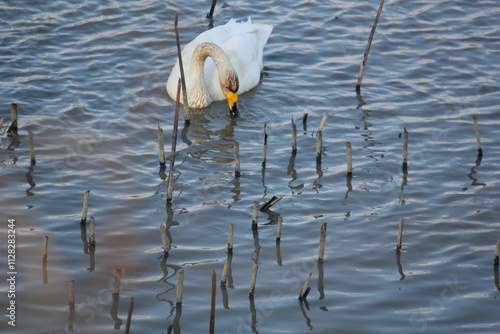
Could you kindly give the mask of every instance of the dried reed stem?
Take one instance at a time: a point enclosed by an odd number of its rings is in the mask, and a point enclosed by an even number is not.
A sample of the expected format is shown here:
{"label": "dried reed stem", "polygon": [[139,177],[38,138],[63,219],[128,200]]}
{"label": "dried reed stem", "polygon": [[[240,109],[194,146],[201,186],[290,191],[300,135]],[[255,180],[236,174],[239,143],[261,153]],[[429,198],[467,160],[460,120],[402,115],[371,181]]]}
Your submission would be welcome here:
{"label": "dried reed stem", "polygon": [[212,279],[211,294],[211,301],[210,322],[209,334],[214,334],[215,332],[215,320],[216,290],[216,275],[215,270],[212,270],[212,276],[211,274]]}
{"label": "dried reed stem", "polygon": [[318,259],[319,261],[323,261],[324,259],[325,245],[326,235],[327,223],[323,223],[320,230],[320,239],[318,255]]}
{"label": "dried reed stem", "polygon": [[47,236],[44,237],[44,242],[42,254],[42,258],[43,260],[47,260],[48,254],[48,241],[49,237]]}
{"label": "dried reed stem", "polygon": [[292,153],[296,153],[297,151],[297,132],[296,125],[292,117],[291,121],[292,131]]}
{"label": "dried reed stem", "polygon": [[18,106],[16,103],[12,103],[11,106],[11,123],[7,131],[7,134],[10,136],[19,134],[18,133]]}
{"label": "dried reed stem", "polygon": [[112,291],[113,296],[118,296],[119,294],[120,283],[122,274],[120,269],[115,269],[114,283],[113,292]]}
{"label": "dried reed stem", "polygon": [[162,246],[164,253],[164,254],[168,254],[169,250],[168,244],[167,242],[166,227],[164,224],[160,224],[160,232],[162,240]]}
{"label": "dried reed stem", "polygon": [[89,231],[90,229],[89,236],[89,246],[94,246],[95,244],[95,236],[94,219],[95,221],[94,217],[91,216],[89,224]]}
{"label": "dried reed stem", "polygon": [[281,216],[279,216],[278,219],[276,235],[276,241],[280,241],[281,237],[282,227],[282,222],[283,220]]}
{"label": "dried reed stem", "polygon": [[402,237],[404,224],[404,220],[402,219],[400,219],[399,223],[397,239],[397,243],[396,247],[399,251],[402,247]]}
{"label": "dried reed stem", "polygon": [[259,255],[260,250],[261,249],[257,248],[255,257],[253,260],[253,267],[250,285],[249,294],[250,296],[254,296],[258,269]]}
{"label": "dried reed stem", "polygon": [[308,294],[310,290],[310,287],[308,287],[310,279],[312,275],[312,273],[310,273],[306,279],[302,287],[301,291],[299,295],[299,300],[304,300],[306,299]]}
{"label": "dried reed stem", "polygon": [[90,190],[87,190],[84,194],[83,206],[82,210],[81,223],[85,223],[87,218],[88,207],[89,201]]}
{"label": "dried reed stem", "polygon": [[228,228],[228,253],[232,253],[233,251],[233,245],[234,227],[234,223],[229,223]]}
{"label": "dried reed stem", "polygon": [[[183,97],[184,114],[185,122],[189,124],[190,120],[189,111],[189,107],[187,95],[186,83],[183,64],[180,43],[178,28],[178,15],[179,14],[175,13],[174,18],[174,27],[176,39],[176,43],[178,56],[179,65],[181,77]],[[178,92],[176,100],[179,101],[179,94]]]}
{"label": "dried reed stem", "polygon": [[34,132],[28,131],[29,148],[30,154],[31,165],[33,165],[36,163],[34,146],[33,133]]}
{"label": "dried reed stem", "polygon": [[179,79],[178,81],[176,99],[173,130],[170,158],[169,172],[167,182],[167,203],[170,203],[172,201],[173,183],[173,174],[175,163],[176,147],[178,127],[179,109],[180,90],[180,86],[181,80]]}
{"label": "dried reed stem", "polygon": [[134,304],[134,297],[132,296],[131,295],[130,299],[128,311],[127,319],[126,323],[125,334],[129,334],[130,332],[130,328],[132,315]]}
{"label": "dried reed stem", "polygon": [[351,144],[350,142],[346,142],[346,155],[347,173],[348,175],[352,175],[352,149]]}
{"label": "dried reed stem", "polygon": [[213,15],[215,8],[217,0],[212,0],[212,2],[210,10],[207,14],[206,17],[208,18],[212,18],[213,16]]}
{"label": "dried reed stem", "polygon": [[404,128],[403,148],[403,160],[402,167],[406,169],[408,166],[408,144],[409,134],[406,128]]}
{"label": "dried reed stem", "polygon": [[235,140],[233,145],[234,149],[234,153],[235,171],[235,177],[240,177],[241,173],[239,155],[239,143],[236,141]]}
{"label": "dried reed stem", "polygon": [[369,36],[363,57],[363,59],[358,76],[356,88],[356,90],[359,94],[360,91],[362,79],[364,71],[367,61],[372,42],[373,38],[378,22],[383,7],[384,1],[385,0],[381,0],[371,31]]}
{"label": "dried reed stem", "polygon": [[158,146],[159,162],[161,167],[165,167],[165,158],[164,147],[163,130],[160,126],[159,124],[158,126]]}
{"label": "dried reed stem", "polygon": [[267,145],[268,136],[266,130],[266,123],[264,126],[264,142],[263,149],[262,162],[262,166],[265,167],[266,165],[267,155],[268,143]]}
{"label": "dried reed stem", "polygon": [[252,217],[252,229],[255,230],[257,229],[258,217],[258,207],[259,203],[258,201],[254,201]]}
{"label": "dried reed stem", "polygon": [[476,141],[477,145],[478,155],[482,156],[483,154],[482,146],[479,133],[477,117],[474,115],[473,114],[474,125],[474,129]]}

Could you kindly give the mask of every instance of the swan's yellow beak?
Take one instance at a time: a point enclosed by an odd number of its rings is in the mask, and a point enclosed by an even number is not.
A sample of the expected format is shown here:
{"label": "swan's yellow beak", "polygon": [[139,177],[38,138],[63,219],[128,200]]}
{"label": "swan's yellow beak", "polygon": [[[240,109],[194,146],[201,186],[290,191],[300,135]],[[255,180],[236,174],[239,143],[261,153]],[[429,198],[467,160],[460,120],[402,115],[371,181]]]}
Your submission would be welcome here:
{"label": "swan's yellow beak", "polygon": [[230,112],[233,115],[237,113],[238,111],[237,103],[238,99],[238,93],[236,92],[228,91],[226,95],[226,99],[227,99]]}

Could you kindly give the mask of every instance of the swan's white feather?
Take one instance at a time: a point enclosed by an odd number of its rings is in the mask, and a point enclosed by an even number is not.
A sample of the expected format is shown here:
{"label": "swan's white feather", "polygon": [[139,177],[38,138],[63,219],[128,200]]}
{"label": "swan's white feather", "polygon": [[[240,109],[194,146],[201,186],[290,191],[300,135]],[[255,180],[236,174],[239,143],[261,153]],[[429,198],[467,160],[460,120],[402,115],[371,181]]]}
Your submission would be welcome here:
{"label": "swan's white feather", "polygon": [[[262,61],[264,47],[273,29],[272,25],[252,23],[251,18],[244,22],[236,22],[233,18],[225,25],[215,27],[200,34],[183,48],[182,53],[185,75],[187,83],[188,99],[190,106],[191,102],[189,98],[190,85],[188,81],[190,77],[190,66],[192,55],[197,46],[205,42],[211,42],[216,44],[222,48],[229,58],[238,75],[239,83],[239,94],[243,93],[256,86],[259,82],[263,66]],[[224,100],[225,97],[221,89],[215,65],[211,58],[207,58],[204,69],[205,83],[210,96],[210,101]],[[176,61],[166,85],[168,95],[173,99],[175,99],[177,88],[177,83],[180,73],[178,61]]]}

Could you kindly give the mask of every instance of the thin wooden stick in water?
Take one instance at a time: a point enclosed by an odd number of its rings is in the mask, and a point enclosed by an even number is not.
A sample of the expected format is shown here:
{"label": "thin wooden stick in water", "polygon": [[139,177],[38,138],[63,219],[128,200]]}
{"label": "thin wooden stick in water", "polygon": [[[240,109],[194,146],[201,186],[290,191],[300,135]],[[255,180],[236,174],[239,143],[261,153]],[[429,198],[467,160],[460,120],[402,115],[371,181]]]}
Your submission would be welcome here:
{"label": "thin wooden stick in water", "polygon": [[74,306],[75,302],[75,281],[73,280],[72,279],[69,283],[69,304]]}
{"label": "thin wooden stick in water", "polygon": [[131,319],[134,305],[134,297],[132,296],[131,295],[130,299],[128,311],[127,319],[126,323],[125,334],[129,334],[130,332]]}
{"label": "thin wooden stick in water", "polygon": [[120,283],[122,274],[120,269],[115,269],[114,283],[113,292],[113,296],[118,296],[119,294]]}
{"label": "thin wooden stick in water", "polygon": [[328,117],[330,115],[327,113],[326,112],[323,116],[318,129],[318,132],[322,132],[325,125]]}
{"label": "thin wooden stick in water", "polygon": [[179,108],[180,90],[180,85],[181,81],[179,78],[177,88],[176,101],[174,119],[173,133],[172,140],[170,157],[170,161],[169,172],[167,182],[167,203],[170,203],[172,201],[173,183],[173,174],[175,163],[176,147],[178,127]]}
{"label": "thin wooden stick in water", "polygon": [[212,279],[211,294],[211,301],[210,322],[209,334],[214,334],[215,332],[215,317],[216,287],[216,275],[215,270],[212,270],[212,276],[211,274]]}
{"label": "thin wooden stick in water", "polygon": [[164,146],[163,133],[163,129],[158,124],[158,146],[159,162],[161,167],[165,167],[165,159]]}
{"label": "thin wooden stick in water", "polygon": [[36,163],[34,145],[33,136],[33,132],[29,131],[28,132],[29,148],[30,152],[30,156],[31,164],[33,165]]}
{"label": "thin wooden stick in water", "polygon": [[370,34],[367,43],[363,57],[363,59],[358,76],[356,88],[356,90],[359,94],[360,91],[362,79],[364,71],[367,61],[373,38],[378,22],[383,7],[384,1],[385,0],[381,0]]}
{"label": "thin wooden stick in water", "polygon": [[348,175],[352,175],[352,149],[351,144],[350,142],[346,142],[346,155],[347,173]]}
{"label": "thin wooden stick in water", "polygon": [[302,124],[303,122],[303,126],[304,132],[307,128],[307,125],[308,113],[306,113],[303,115]]}
{"label": "thin wooden stick in water", "polygon": [[255,290],[256,281],[258,269],[259,254],[260,250],[261,249],[257,248],[255,258],[252,260],[254,261],[253,266],[251,281],[250,283],[249,296],[254,296]]}
{"label": "thin wooden stick in water", "polygon": [[318,255],[318,259],[319,261],[323,261],[324,259],[325,245],[326,235],[327,223],[323,223],[320,230],[320,239]]}
{"label": "thin wooden stick in water", "polygon": [[90,246],[94,246],[95,244],[95,237],[94,220],[95,220],[94,217],[92,217],[90,218],[89,227],[90,233],[89,240],[89,244]]}
{"label": "thin wooden stick in water", "polygon": [[228,227],[228,253],[232,253],[233,251],[233,245],[234,227],[234,223],[230,223]]}
{"label": "thin wooden stick in water", "polygon": [[403,161],[402,166],[403,168],[407,168],[408,166],[408,144],[409,134],[405,127],[404,129],[403,148]]}
{"label": "thin wooden stick in water", "polygon": [[1,117],[0,120],[0,131],[3,126],[3,122],[4,124],[5,117]]}
{"label": "thin wooden stick in water", "polygon": [[[178,28],[178,15],[179,14],[175,13],[174,18],[174,27],[176,39],[176,44],[177,48],[179,65],[181,77],[180,79],[182,82],[183,102],[185,123],[189,124],[190,120],[189,111],[189,107],[187,95],[186,83],[182,58],[180,43]],[[177,101],[179,101],[179,97],[177,97]]]}
{"label": "thin wooden stick in water", "polygon": [[310,273],[306,279],[302,287],[301,291],[299,295],[299,300],[305,300],[309,291],[310,291],[310,288],[308,288],[309,282],[312,275],[312,273]]}
{"label": "thin wooden stick in water", "polygon": [[473,114],[474,126],[475,136],[477,145],[478,155],[482,156],[483,154],[483,152],[480,137],[479,133],[477,117],[474,115]]}
{"label": "thin wooden stick in water", "polygon": [[296,125],[294,121],[293,116],[291,120],[292,130],[292,153],[296,153],[297,151],[297,132]]}
{"label": "thin wooden stick in water", "polygon": [[322,132],[317,131],[316,150],[316,158],[317,162],[321,162],[322,158]]}
{"label": "thin wooden stick in water", "polygon": [[234,141],[234,153],[235,171],[235,177],[239,177],[241,174],[240,164],[239,155],[239,143],[236,141]]}
{"label": "thin wooden stick in water", "polygon": [[276,235],[276,241],[280,241],[281,237],[282,227],[282,218],[283,217],[279,216],[278,219]]}
{"label": "thin wooden stick in water", "polygon": [[257,229],[258,217],[258,207],[259,203],[258,201],[254,201],[252,217],[252,228],[253,230]]}
{"label": "thin wooden stick in water", "polygon": [[399,251],[402,247],[402,237],[404,224],[404,220],[402,219],[400,219],[399,223],[397,239],[397,243],[396,247]]}
{"label": "thin wooden stick in water", "polygon": [[208,18],[212,18],[213,16],[213,15],[215,8],[217,0],[212,0],[211,8],[210,9],[209,13],[207,13],[206,17]]}
{"label": "thin wooden stick in water", "polygon": [[262,166],[264,167],[266,166],[267,154],[267,142],[268,136],[266,130],[266,123],[264,126],[264,142],[263,149],[262,162]]}
{"label": "thin wooden stick in water", "polygon": [[176,304],[178,305],[182,305],[182,301],[183,285],[184,273],[184,269],[183,269],[179,271],[178,276],[178,280],[176,292]]}
{"label": "thin wooden stick in water", "polygon": [[264,211],[268,209],[272,206],[274,205],[284,197],[284,195],[280,196],[281,197],[274,196],[260,208],[260,211]]}
{"label": "thin wooden stick in water", "polygon": [[169,250],[169,248],[167,242],[166,227],[164,224],[160,224],[160,232],[162,240],[162,246],[164,253],[164,254],[168,254]]}
{"label": "thin wooden stick in water", "polygon": [[44,243],[43,247],[42,258],[43,260],[47,260],[48,254],[48,241],[49,237],[47,236],[45,236],[44,239]]}
{"label": "thin wooden stick in water", "polygon": [[11,123],[7,131],[8,135],[17,135],[18,133],[18,106],[16,103],[12,103],[11,106]]}
{"label": "thin wooden stick in water", "polygon": [[81,223],[85,223],[87,218],[88,207],[90,190],[87,190],[84,194],[83,206],[82,210]]}

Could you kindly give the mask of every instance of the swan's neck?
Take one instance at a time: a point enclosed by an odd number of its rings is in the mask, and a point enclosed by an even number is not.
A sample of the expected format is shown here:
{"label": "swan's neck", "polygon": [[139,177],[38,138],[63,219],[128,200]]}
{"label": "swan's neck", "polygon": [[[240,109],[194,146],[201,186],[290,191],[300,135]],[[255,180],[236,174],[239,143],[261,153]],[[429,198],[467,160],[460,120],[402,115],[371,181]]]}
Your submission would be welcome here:
{"label": "swan's neck", "polygon": [[236,81],[236,92],[238,88],[237,85],[238,80],[236,72],[233,67],[228,57],[220,47],[215,44],[210,42],[206,42],[197,46],[192,56],[190,70],[190,77],[191,87],[188,88],[189,96],[188,100],[191,107],[200,108],[208,106],[213,100],[207,88],[204,76],[204,68],[205,62],[208,57],[211,57],[216,65],[222,92],[223,90],[224,96],[228,87],[223,87],[227,82]]}

